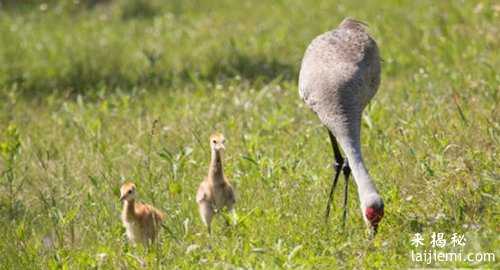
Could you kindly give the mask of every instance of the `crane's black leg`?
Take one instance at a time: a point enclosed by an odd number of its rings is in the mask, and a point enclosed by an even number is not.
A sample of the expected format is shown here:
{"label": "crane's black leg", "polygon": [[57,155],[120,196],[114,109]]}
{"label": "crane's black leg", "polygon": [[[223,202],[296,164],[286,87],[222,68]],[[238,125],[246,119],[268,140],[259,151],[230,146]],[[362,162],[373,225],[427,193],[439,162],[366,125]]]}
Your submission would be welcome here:
{"label": "crane's black leg", "polygon": [[343,225],[344,227],[346,220],[347,216],[347,212],[348,192],[348,187],[349,181],[348,181],[351,171],[349,164],[347,159],[345,159],[342,169],[345,179],[344,199],[343,206]]}
{"label": "crane's black leg", "polygon": [[336,139],[330,130],[328,130],[331,143],[334,154],[335,161],[333,165],[335,172],[335,173],[331,187],[328,200],[326,209],[325,218],[327,220],[329,216],[331,206],[333,198],[333,194],[336,187],[341,170],[344,160],[340,152]]}

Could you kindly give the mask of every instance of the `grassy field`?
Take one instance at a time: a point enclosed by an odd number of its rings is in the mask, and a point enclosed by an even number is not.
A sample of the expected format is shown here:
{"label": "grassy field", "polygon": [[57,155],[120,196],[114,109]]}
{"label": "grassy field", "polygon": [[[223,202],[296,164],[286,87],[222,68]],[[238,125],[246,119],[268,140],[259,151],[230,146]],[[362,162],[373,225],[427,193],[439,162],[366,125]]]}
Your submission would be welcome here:
{"label": "grassy field", "polygon": [[[28,1],[0,1],[0,267],[7,269],[64,269],[115,268],[212,269],[289,269],[396,269],[412,267],[472,267],[499,268],[499,262],[414,262],[410,253],[433,249],[430,242],[432,233],[464,234],[467,240],[464,247],[445,246],[437,251],[469,253],[499,253],[499,247],[500,113],[499,109],[500,61],[500,5],[494,1],[324,1],[85,1]],[[367,22],[384,58],[381,88],[364,113],[362,142],[366,163],[384,199],[387,211],[375,239],[368,239],[361,216],[355,185],[351,185],[347,227],[341,228],[340,192],[334,199],[334,215],[326,225],[323,216],[333,168],[327,132],[298,96],[297,79],[302,54],[313,37],[335,27],[348,15]],[[198,215],[194,191],[207,172],[209,157],[208,137],[214,131],[222,131],[228,140],[225,161],[227,175],[237,189],[239,223],[228,227],[221,216],[215,220],[213,236],[208,237]],[[120,219],[119,185],[126,179],[137,183],[139,198],[165,211],[168,216],[159,244],[149,249],[128,245]],[[409,242],[415,233],[423,233],[425,246],[416,248]]]}

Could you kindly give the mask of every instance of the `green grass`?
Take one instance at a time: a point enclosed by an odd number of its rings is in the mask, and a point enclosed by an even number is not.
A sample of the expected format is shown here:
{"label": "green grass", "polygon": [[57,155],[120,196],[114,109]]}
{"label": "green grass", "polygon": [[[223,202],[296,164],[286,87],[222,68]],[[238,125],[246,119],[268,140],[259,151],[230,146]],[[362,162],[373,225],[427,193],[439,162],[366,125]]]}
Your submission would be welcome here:
{"label": "green grass", "polygon": [[[469,263],[461,262],[424,264],[411,261],[411,236],[420,231],[428,242],[433,232],[466,234],[467,242],[462,252],[492,252],[498,254],[499,197],[497,187],[500,179],[499,148],[500,134],[499,89],[499,28],[500,6],[493,1],[406,1],[386,0],[333,3],[329,1],[178,1],[82,1],[47,1],[46,7],[32,0],[19,7],[6,0],[0,12],[0,197],[0,267],[7,269],[36,269],[141,268],[141,261],[149,268],[180,269],[202,268],[323,269],[438,267],[472,267],[499,268],[498,262]],[[367,22],[384,58],[381,88],[364,113],[362,142],[366,163],[384,199],[387,209],[378,235],[370,241],[365,233],[355,186],[351,185],[347,227],[341,227],[340,192],[336,194],[332,219],[325,225],[323,214],[333,170],[328,135],[314,114],[302,103],[297,92],[297,78],[301,57],[311,38],[334,27],[347,15]],[[237,190],[239,225],[227,227],[221,216],[215,220],[213,237],[209,238],[199,218],[194,200],[196,188],[207,172],[209,155],[208,136],[218,129],[228,138],[225,171]],[[125,178],[137,183],[140,199],[166,211],[168,218],[159,245],[147,250],[127,244],[120,220],[119,185]],[[441,251],[455,251],[450,246]]]}

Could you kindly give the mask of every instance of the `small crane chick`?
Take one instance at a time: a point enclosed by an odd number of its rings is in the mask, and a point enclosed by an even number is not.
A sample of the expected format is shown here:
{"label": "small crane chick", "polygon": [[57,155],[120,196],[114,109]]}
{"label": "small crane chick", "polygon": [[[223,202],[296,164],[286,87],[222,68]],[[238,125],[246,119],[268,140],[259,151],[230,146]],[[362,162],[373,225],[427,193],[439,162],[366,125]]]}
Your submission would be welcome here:
{"label": "small crane chick", "polygon": [[211,221],[215,211],[219,211],[226,207],[232,214],[234,223],[236,220],[236,215],[234,209],[235,197],[233,188],[224,175],[222,160],[225,147],[225,139],[223,134],[219,133],[215,133],[210,136],[211,156],[211,161],[209,166],[208,175],[200,185],[197,192],[196,199],[203,222],[207,227],[209,235],[211,232]]}
{"label": "small crane chick", "polygon": [[120,193],[121,194],[120,199],[123,203],[123,208],[121,217],[125,228],[128,239],[133,243],[141,243],[146,245],[155,241],[161,222],[164,220],[165,216],[162,212],[150,205],[137,202],[135,202],[136,194],[136,187],[134,183],[130,182],[127,182],[121,186]]}

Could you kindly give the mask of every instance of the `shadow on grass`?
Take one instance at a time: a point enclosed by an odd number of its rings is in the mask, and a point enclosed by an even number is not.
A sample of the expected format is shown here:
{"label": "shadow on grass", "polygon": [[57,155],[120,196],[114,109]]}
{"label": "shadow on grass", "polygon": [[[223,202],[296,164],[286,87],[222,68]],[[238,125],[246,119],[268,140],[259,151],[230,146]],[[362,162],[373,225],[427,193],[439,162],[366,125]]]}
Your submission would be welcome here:
{"label": "shadow on grass", "polygon": [[265,82],[268,82],[276,79],[289,80],[293,78],[295,69],[292,65],[281,62],[276,58],[269,59],[263,56],[252,56],[236,51],[230,56],[228,61],[214,63],[205,77],[206,80],[214,82],[238,76],[243,79],[251,81],[252,80],[257,80]]}
{"label": "shadow on grass", "polygon": [[2,89],[17,88],[24,98],[40,98],[46,95],[54,94],[69,98],[79,95],[91,97],[96,95],[98,91],[105,89],[107,93],[111,93],[119,89],[123,92],[131,91],[135,88],[146,88],[156,91],[163,89],[167,89],[192,86],[196,87],[201,84],[223,84],[228,81],[237,79],[248,83],[257,87],[272,81],[296,80],[296,67],[282,62],[277,59],[261,56],[252,56],[236,51],[218,61],[214,61],[204,70],[187,66],[179,70],[175,70],[169,67],[161,68],[152,63],[137,74],[131,75],[126,73],[126,68],[117,65],[104,69],[97,65],[93,65],[85,60],[74,61],[67,71],[56,72],[52,76],[44,75],[36,78],[24,76],[23,70],[9,70],[5,73],[6,78]]}

